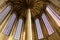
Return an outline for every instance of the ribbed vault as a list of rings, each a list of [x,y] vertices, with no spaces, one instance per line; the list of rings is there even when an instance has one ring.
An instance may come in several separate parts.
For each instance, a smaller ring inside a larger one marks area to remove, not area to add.
[[[25,17],[26,16],[26,12],[29,8],[31,10],[31,14],[33,18],[34,17],[38,15],[41,15],[46,6],[46,4],[47,2],[43,0],[15,0],[17,1],[13,0],[14,1],[10,0],[11,4],[12,3],[14,11],[18,12],[17,15],[20,15]]]
[[[60,5],[59,1],[55,0],[0,0],[0,40],[60,40],[60,8],[59,3]]]

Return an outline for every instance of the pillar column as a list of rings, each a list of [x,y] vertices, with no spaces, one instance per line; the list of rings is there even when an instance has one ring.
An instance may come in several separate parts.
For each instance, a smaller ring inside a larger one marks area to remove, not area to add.
[[[34,26],[35,25],[31,23],[33,23],[31,17],[31,12],[29,8],[27,11],[26,19],[27,17],[26,22],[26,40],[37,40],[39,39],[35,38],[37,35],[35,37],[35,31],[36,33],[35,29],[36,30]],[[32,27],[32,25],[33,25],[33,26]]]
[[[20,40],[26,40],[26,28],[24,23],[23,23],[21,32],[20,36]]]

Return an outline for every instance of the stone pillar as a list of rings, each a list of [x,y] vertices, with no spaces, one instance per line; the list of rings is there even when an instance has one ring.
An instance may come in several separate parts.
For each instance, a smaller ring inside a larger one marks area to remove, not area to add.
[[[36,29],[34,29],[34,23],[32,27],[32,24],[34,22],[32,22],[30,9],[28,9],[27,12],[26,18],[27,16],[26,22],[26,26],[25,24],[26,28],[26,40],[39,40],[34,37],[36,37],[35,34],[36,30],[35,32]]]
[[[27,11],[27,15],[26,19],[27,17],[26,22],[26,33],[27,31],[26,36],[27,36],[26,40],[33,40],[32,32],[32,28],[31,17],[31,13],[29,8]]]
[[[20,40],[26,40],[26,28],[24,23],[23,23],[21,32],[20,36]]]

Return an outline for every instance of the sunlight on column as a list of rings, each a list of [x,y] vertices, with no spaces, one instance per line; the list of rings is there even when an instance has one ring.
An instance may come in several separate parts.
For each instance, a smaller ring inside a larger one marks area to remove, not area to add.
[[[27,40],[32,40],[32,31],[31,20],[31,14],[30,9],[28,9],[27,16],[26,24],[27,28],[27,38],[28,36]]]
[[[25,40],[25,31],[23,34],[23,40]]]
[[[26,36],[26,32],[24,30],[21,34],[20,40],[25,40]]]

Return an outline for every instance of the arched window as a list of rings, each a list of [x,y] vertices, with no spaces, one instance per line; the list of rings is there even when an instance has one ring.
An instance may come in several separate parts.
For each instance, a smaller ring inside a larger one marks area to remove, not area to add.
[[[44,38],[43,35],[42,30],[40,24],[38,17],[35,21],[38,34],[38,39],[40,39]]]
[[[13,26],[13,24],[15,20],[16,16],[15,13],[13,13],[11,18],[10,18],[6,27],[3,32],[4,34],[9,35],[11,30]]]
[[[11,5],[8,5],[6,9],[2,12],[0,14],[0,24],[2,22],[7,15],[11,9]]]
[[[54,20],[55,20],[56,24],[60,27],[60,17],[56,12],[52,10],[52,8],[48,5],[46,8],[46,9]]]
[[[52,27],[49,22],[45,14],[42,14],[42,18],[46,27],[47,30],[50,36],[52,33],[54,33],[54,29],[53,31]]]
[[[20,39],[20,35],[22,26],[23,21],[24,20],[20,19],[19,18],[18,25],[14,38],[17,40],[19,40]]]

